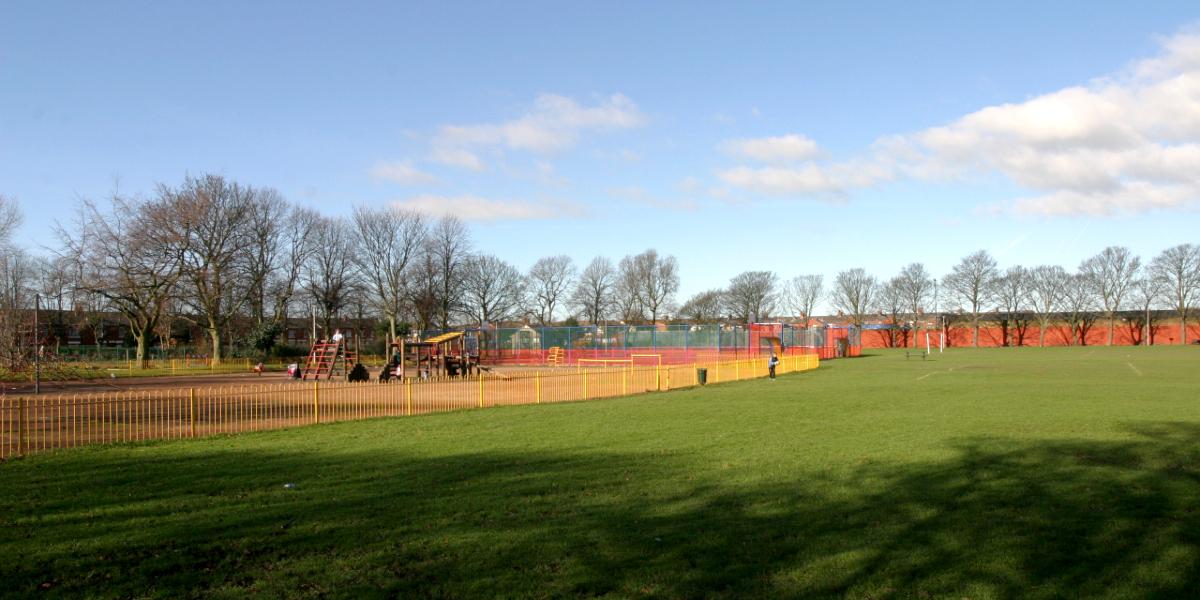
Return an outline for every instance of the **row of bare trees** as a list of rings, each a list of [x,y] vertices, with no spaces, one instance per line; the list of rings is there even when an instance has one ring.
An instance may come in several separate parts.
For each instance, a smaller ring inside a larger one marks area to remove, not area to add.
[[[1074,343],[1081,344],[1098,317],[1107,321],[1107,344],[1112,345],[1117,313],[1135,311],[1137,323],[1144,330],[1143,339],[1148,340],[1159,308],[1173,309],[1179,318],[1179,335],[1182,343],[1187,343],[1187,323],[1200,290],[1200,246],[1184,244],[1168,248],[1145,264],[1127,248],[1114,245],[1081,262],[1076,270],[1069,271],[1058,265],[1027,267],[1016,265],[1001,271],[995,259],[983,250],[962,258],[940,281],[933,278],[921,263],[910,264],[894,277],[882,281],[860,268],[838,273],[829,297],[832,305],[858,327],[874,315],[882,315],[891,323],[910,321],[920,330],[925,312],[935,310],[956,315],[972,327],[972,345],[978,346],[980,324],[985,321],[999,323],[1007,346],[1013,335],[1023,336],[1030,319],[1039,322],[1039,345],[1045,345],[1045,333],[1052,321],[1066,321]]]
[[[616,264],[606,257],[596,257],[580,272],[569,256],[561,255],[541,258],[534,263],[527,274],[522,274],[514,267],[491,255],[474,255],[469,260],[465,289],[474,323],[482,324],[521,318],[544,325],[553,323],[562,316],[579,317],[594,324],[611,318],[628,322],[654,322],[663,318],[672,308],[680,283],[677,260],[672,256],[662,256],[653,248],[639,254],[626,256]]]
[[[273,189],[248,186],[214,174],[186,178],[177,186],[159,185],[148,198],[113,193],[105,202],[81,200],[73,217],[55,226],[59,243],[53,260],[36,259],[6,244],[21,218],[13,203],[0,197],[0,241],[4,242],[0,273],[4,276],[5,306],[11,309],[30,308],[34,292],[53,300],[52,307],[76,312],[76,327],[104,312],[117,312],[127,321],[141,365],[154,338],[168,338],[176,321],[183,321],[204,331],[215,362],[224,357],[234,339],[274,340],[283,330],[289,316],[312,314],[327,334],[341,317],[378,318],[394,338],[404,322],[418,329],[448,328],[457,323],[483,324],[522,319],[548,325],[563,315],[583,315],[594,321],[609,318],[656,321],[671,308],[679,283],[677,259],[650,250],[623,258],[617,265],[598,257],[580,273],[567,255],[541,258],[525,273],[496,256],[474,251],[469,231],[457,217],[435,219],[403,209],[357,207],[348,218],[326,217],[313,210],[291,204]]]

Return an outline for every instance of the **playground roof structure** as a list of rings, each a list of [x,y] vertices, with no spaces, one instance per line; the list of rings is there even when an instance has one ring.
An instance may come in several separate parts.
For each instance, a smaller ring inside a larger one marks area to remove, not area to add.
[[[430,344],[437,344],[452,341],[466,334],[462,331],[451,331],[453,332],[448,332],[425,339],[423,343]]]

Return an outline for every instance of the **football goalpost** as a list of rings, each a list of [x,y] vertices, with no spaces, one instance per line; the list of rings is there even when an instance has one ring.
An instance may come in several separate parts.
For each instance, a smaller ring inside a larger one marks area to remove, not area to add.
[[[600,368],[615,366],[633,366],[633,359],[578,359],[576,362],[577,370],[586,367],[602,367]]]
[[[653,363],[642,362],[643,366],[648,366],[651,364],[658,366],[662,365],[662,354],[630,354],[630,362],[632,363],[636,362],[638,358],[645,359],[650,359],[654,361]]]

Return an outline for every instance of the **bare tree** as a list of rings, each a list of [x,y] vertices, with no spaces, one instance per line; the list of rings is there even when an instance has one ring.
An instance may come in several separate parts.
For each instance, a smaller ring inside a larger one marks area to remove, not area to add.
[[[396,338],[396,323],[403,311],[403,305],[406,299],[405,275],[410,265],[418,254],[427,234],[426,220],[420,213],[391,207],[376,209],[359,206],[354,209],[353,220],[358,240],[359,250],[356,261],[372,293],[374,304],[381,315],[388,318],[390,337]]]
[[[0,362],[10,373],[21,370],[27,358],[31,356],[31,346],[36,343],[32,330],[32,322],[27,316],[34,304],[34,298],[38,282],[38,261],[21,249],[10,248],[0,253]]]
[[[726,313],[726,290],[715,289],[701,292],[694,295],[685,302],[679,309],[680,316],[689,321],[697,323],[715,323],[721,321]]]
[[[423,251],[417,258],[416,262],[410,269],[406,283],[407,295],[414,312],[418,333],[432,328],[442,305],[441,296],[443,287],[442,280],[442,274],[436,255],[430,251]]]
[[[678,263],[674,256],[660,257],[656,250],[648,249],[643,253],[623,259],[621,263],[622,279],[628,278],[627,284],[631,285],[638,304],[646,312],[650,322],[654,325],[665,310],[669,308],[679,287]]]
[[[597,324],[609,314],[614,301],[613,296],[617,278],[617,273],[611,261],[604,257],[595,257],[580,274],[571,296],[570,304],[583,314],[590,323]]]
[[[839,272],[833,283],[830,300],[835,309],[840,311],[849,318],[855,327],[861,329],[868,314],[874,306],[879,286],[877,279],[861,268],[856,268],[846,271]]]
[[[136,342],[136,363],[139,369],[144,367],[147,348],[180,275],[181,254],[173,239],[163,239],[164,233],[153,219],[149,218],[146,204],[114,196],[110,212],[102,212],[90,201],[83,201],[78,219],[71,230],[56,224],[56,232],[62,243],[62,256],[76,261],[77,287],[106,299],[105,305],[118,311],[128,320]]]
[[[564,299],[573,282],[576,270],[570,257],[562,255],[538,259],[531,268],[527,278],[530,305],[536,313],[540,324],[547,325],[552,323],[558,306]]]
[[[758,322],[770,316],[771,311],[775,309],[777,297],[776,286],[778,278],[775,273],[768,271],[747,271],[734,276],[726,290],[726,305],[734,316],[744,323]]]
[[[323,222],[323,217],[314,210],[294,206],[289,212],[284,227],[282,228],[277,267],[272,270],[267,283],[267,292],[273,303],[272,321],[281,325],[286,325],[290,307],[298,289],[306,265],[318,249],[317,241],[321,238],[316,233]]]
[[[319,313],[327,337],[331,331],[334,320],[340,317],[345,309],[349,307],[356,283],[353,276],[354,235],[344,220],[333,218],[322,218],[314,229],[316,248],[303,275],[305,288]]]
[[[1086,345],[1088,333],[1096,321],[1097,298],[1092,288],[1089,278],[1081,273],[1068,274],[1063,286],[1063,312],[1070,328],[1072,345]]]
[[[15,201],[0,193],[0,249],[4,248],[10,240],[12,235],[22,222],[22,215]]]
[[[1106,247],[1100,254],[1083,261],[1080,266],[1080,272],[1097,295],[1108,319],[1108,328],[1107,345],[1112,346],[1115,326],[1115,314],[1121,307],[1122,301],[1140,268],[1140,259],[1132,254],[1128,248],[1116,246]]]
[[[613,305],[620,319],[630,324],[636,323],[645,320],[645,308],[640,290],[640,281],[634,260],[632,256],[626,256],[620,261],[615,285],[613,291]]]
[[[985,251],[981,250],[962,259],[944,279],[945,285],[959,301],[961,307],[969,314],[973,329],[973,346],[977,348],[979,344],[979,324],[982,316],[993,299],[996,281],[999,275],[996,261]]]
[[[437,281],[439,285],[437,304],[437,312],[438,324],[441,329],[449,329],[454,314],[462,309],[461,295],[463,279],[461,268],[470,255],[471,243],[469,233],[464,223],[456,217],[448,216],[440,219],[433,225],[429,238],[429,247],[434,261],[440,272]]]
[[[1069,280],[1069,275],[1062,267],[1055,265],[1042,265],[1029,270],[1028,277],[1028,295],[1029,305],[1039,321],[1039,346],[1045,347],[1045,334],[1051,320],[1064,303],[1064,291],[1063,287]]]
[[[887,318],[891,325],[888,331],[887,344],[891,347],[898,347],[902,345],[901,335],[904,313],[907,303],[902,277],[898,276],[891,279],[879,286],[875,297],[876,307],[879,313]]]
[[[250,229],[254,206],[255,190],[215,175],[187,178],[178,190],[160,186],[157,200],[151,204],[155,226],[169,236],[168,244],[182,257],[181,274],[187,289],[181,297],[189,310],[185,317],[204,328],[211,342],[213,364],[220,364],[226,342],[223,337],[236,313],[246,304],[251,291],[244,280],[245,268],[244,261],[251,255],[245,251],[250,244]]]
[[[50,260],[39,259],[40,264],[37,287],[42,299],[42,306],[48,310],[44,318],[47,330],[55,340],[56,346],[61,344],[68,334],[69,315],[74,277],[72,261],[59,257]]]
[[[1002,346],[1010,346],[1011,334],[1015,331],[1017,338],[1016,346],[1022,346],[1029,321],[1027,309],[1028,305],[1030,277],[1030,270],[1018,265],[1009,268],[996,280],[995,291],[995,297],[998,305],[997,318],[1000,324],[1002,332]]]
[[[10,372],[17,370],[25,355],[24,332],[26,324],[23,316],[27,297],[31,288],[33,273],[30,257],[22,250],[11,247],[9,243],[12,234],[21,222],[21,215],[14,201],[0,194],[0,359],[7,367]]]
[[[1155,309],[1167,296],[1167,287],[1164,281],[1149,274],[1145,274],[1134,281],[1130,288],[1130,300],[1137,309],[1137,316],[1132,319],[1131,323],[1135,329],[1141,329],[1141,345],[1153,345],[1153,331],[1156,324]]]
[[[492,255],[474,255],[464,264],[464,293],[472,314],[481,328],[491,323],[510,319],[519,313],[523,299],[524,278],[518,269],[510,264]]]
[[[291,207],[279,193],[272,189],[260,189],[251,197],[245,243],[245,259],[241,261],[247,289],[247,304],[251,315],[258,325],[266,321],[270,279],[275,270],[282,267],[278,263],[284,240],[284,233]]]
[[[921,324],[921,316],[926,306],[932,298],[935,286],[935,281],[922,263],[912,263],[903,268],[896,281],[898,292],[904,301],[904,305],[912,317],[914,325],[914,332],[912,342],[914,349],[918,343],[917,327]]]
[[[818,274],[796,276],[785,284],[784,298],[788,306],[789,311],[795,316],[803,318],[806,327],[812,316],[824,292],[823,285],[823,276]]]
[[[1153,276],[1165,286],[1167,295],[1180,320],[1180,339],[1182,344],[1187,344],[1187,329],[1186,325],[1190,308],[1200,290],[1200,246],[1189,244],[1182,244],[1165,250],[1152,261],[1151,269]]]

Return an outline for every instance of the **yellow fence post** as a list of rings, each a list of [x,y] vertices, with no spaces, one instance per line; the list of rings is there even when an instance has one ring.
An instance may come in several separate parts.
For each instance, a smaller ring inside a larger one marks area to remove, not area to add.
[[[189,425],[190,437],[195,438],[197,425],[196,416],[196,407],[195,388],[189,388],[188,397],[189,395]]]
[[[540,370],[535,372],[535,403],[540,405],[542,398],[542,385],[540,373]]]
[[[410,416],[412,415],[412,379],[405,379],[406,410],[406,414]]]
[[[583,374],[583,399],[588,399],[588,379],[587,374],[585,371]]]
[[[656,391],[661,391],[661,366],[656,366],[655,376],[656,384],[656,388],[655,386]]]
[[[622,395],[627,395],[627,382],[629,373],[632,367],[630,366],[622,369]]]
[[[665,386],[665,390],[670,390],[671,386],[671,370],[670,366],[666,369]]]
[[[319,423],[319,381],[314,380],[313,393],[313,423]]]
[[[693,386],[697,386],[699,382],[698,381],[698,365],[694,361],[692,370],[693,378]]]
[[[483,409],[484,405],[484,379],[482,375],[480,375],[478,381],[478,407]]]
[[[27,428],[26,399],[23,395],[18,398],[18,455],[24,456],[27,444]]]
[[[740,362],[742,361],[735,360],[735,381],[740,380]]]

